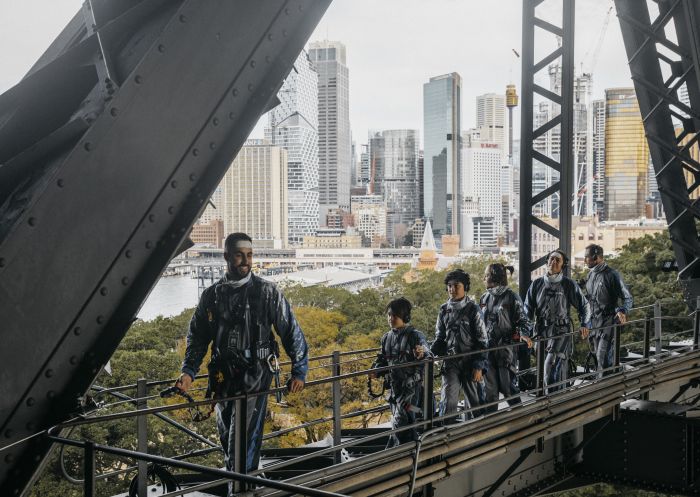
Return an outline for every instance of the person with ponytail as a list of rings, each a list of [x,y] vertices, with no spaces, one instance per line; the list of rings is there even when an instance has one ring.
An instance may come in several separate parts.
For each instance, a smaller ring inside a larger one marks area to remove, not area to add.
[[[493,263],[486,267],[484,279],[487,290],[481,297],[480,305],[487,330],[489,348],[502,347],[489,352],[487,372],[485,376],[485,389],[486,413],[495,412],[498,407],[499,394],[503,394],[511,406],[522,402],[519,397],[509,398],[519,394],[515,345],[525,341],[528,347],[532,347],[530,322],[525,314],[522,302],[518,294],[508,287],[507,272],[514,273],[514,266],[505,266],[500,263]],[[514,347],[503,347],[514,344]]]

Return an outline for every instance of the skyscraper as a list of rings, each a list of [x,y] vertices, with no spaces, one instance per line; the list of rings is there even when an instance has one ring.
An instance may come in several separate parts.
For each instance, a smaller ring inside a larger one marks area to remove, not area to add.
[[[309,57],[318,73],[318,124],[319,206],[320,224],[325,225],[326,215],[329,209],[341,209],[349,211],[350,207],[351,166],[351,135],[349,115],[349,72],[346,62],[346,47],[340,42],[327,40],[310,43]]]
[[[507,156],[508,152],[506,106],[506,96],[501,94],[491,93],[481,95],[476,97],[477,116],[476,127],[479,130],[482,142],[497,143]]]
[[[638,218],[645,214],[645,204],[647,192],[647,181],[649,157],[649,151],[638,103],[633,88],[614,88],[605,90],[606,102],[605,145],[605,176],[606,180],[605,205],[607,220],[622,220]]]
[[[228,233],[235,232],[245,232],[256,242],[256,246],[268,248],[285,248],[287,243],[287,151],[281,147],[273,146],[266,140],[248,140],[232,163],[222,182],[223,190],[224,231]]]
[[[372,187],[372,192],[383,196],[387,210],[388,216],[387,225],[388,237],[396,242],[400,242],[419,215],[420,211],[420,200],[418,190],[419,151],[418,130],[403,129],[401,130],[388,130],[373,133],[369,139],[370,162],[374,168],[372,176],[373,180]]]
[[[314,235],[319,226],[318,157],[318,75],[306,52],[302,51],[289,75],[278,93],[280,104],[268,113],[268,124],[265,130],[265,138],[273,145],[283,147],[288,152],[288,238],[290,243],[301,244],[304,236]]]
[[[425,216],[431,220],[433,229],[437,234],[460,234],[460,212],[461,198],[460,187],[461,146],[460,142],[461,124],[461,77],[457,72],[431,78],[423,87],[424,125],[424,204]]]
[[[592,102],[593,124],[593,194],[594,212],[598,215],[600,220],[604,220],[605,184],[605,100],[596,100]]]

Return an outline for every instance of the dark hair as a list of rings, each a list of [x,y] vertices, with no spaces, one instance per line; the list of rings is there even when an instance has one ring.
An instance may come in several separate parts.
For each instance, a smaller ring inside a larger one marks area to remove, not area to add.
[[[569,259],[567,255],[560,249],[556,249],[547,254],[547,261],[548,261],[552,254],[557,253],[561,256],[563,260],[563,264],[562,269],[565,269],[569,264]]]
[[[501,263],[492,263],[487,266],[487,270],[488,274],[487,279],[491,282],[498,286],[507,286],[508,283],[507,278],[507,270],[512,275],[514,272],[514,266],[506,266]]]
[[[469,290],[470,286],[470,275],[461,269],[457,269],[452,271],[447,274],[444,280],[444,284],[447,285],[451,281],[455,281],[463,283],[465,292]]]
[[[401,296],[400,298],[390,301],[386,307],[385,311],[388,312],[390,311],[394,316],[401,318],[404,323],[410,323],[412,306],[409,300]]]
[[[225,253],[230,253],[229,251],[234,247],[237,242],[242,240],[247,241],[252,243],[253,240],[246,234],[241,232],[238,232],[229,234],[226,238],[224,244],[225,250],[224,248]]]
[[[597,244],[589,244],[585,249],[586,251],[590,253],[592,257],[603,257],[604,253],[603,247]]]

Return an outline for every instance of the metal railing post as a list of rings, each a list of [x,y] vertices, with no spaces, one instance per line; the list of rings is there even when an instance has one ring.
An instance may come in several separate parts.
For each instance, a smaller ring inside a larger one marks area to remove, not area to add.
[[[651,318],[647,316],[645,320],[644,330],[643,349],[643,358],[648,359],[650,355],[651,326],[652,322]]]
[[[655,355],[661,354],[662,345],[661,340],[662,335],[661,304],[658,300],[654,304],[654,315]]]
[[[616,373],[621,371],[620,364],[621,355],[620,350],[621,333],[622,325],[618,324],[613,326],[614,352],[613,362],[614,366],[614,372]],[[620,417],[620,407],[619,403],[613,406],[613,411],[612,415],[613,421],[617,421]]]
[[[139,415],[136,420],[137,428],[137,450],[143,453],[147,453],[148,449],[148,441],[147,418],[145,415]],[[148,463],[142,459],[137,462],[138,469],[137,480],[137,491],[139,497],[146,497],[148,490],[148,480],[147,476],[148,468]],[[137,410],[143,410],[148,408],[146,398],[148,390],[146,378],[141,378],[137,380],[137,399],[136,406]]]
[[[694,312],[694,336],[693,338],[694,350],[698,350],[700,343],[700,295],[696,299],[696,306]]]
[[[434,363],[432,358],[427,358],[423,367],[423,398],[422,402],[423,404],[422,408],[424,421],[428,421],[424,429],[426,431],[433,428],[434,408]]]
[[[84,448],[84,497],[94,497],[95,493],[95,456],[94,443],[86,440]]]
[[[234,458],[233,471],[242,474],[247,474],[247,415],[248,397],[246,394],[244,397],[235,399],[234,410],[234,426],[230,427],[234,430]],[[246,483],[239,481],[234,481],[234,492],[246,491]]]
[[[333,416],[333,443],[335,447],[342,443],[341,434],[342,436],[341,409],[341,388],[340,381],[335,379],[332,384]],[[341,374],[340,361],[340,351],[334,351],[332,355],[332,375],[337,377]],[[336,464],[341,463],[341,452],[337,450],[334,454],[334,459]]]
[[[546,341],[538,341],[536,345],[536,362],[537,376],[536,393],[537,397],[542,397],[546,395],[545,389],[544,366],[545,361],[545,357]]]

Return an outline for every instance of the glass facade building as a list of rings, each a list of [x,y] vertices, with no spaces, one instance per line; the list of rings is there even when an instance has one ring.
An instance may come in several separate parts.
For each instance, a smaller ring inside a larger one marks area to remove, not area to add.
[[[433,231],[437,234],[460,234],[460,218],[461,194],[460,189],[461,147],[461,77],[457,72],[431,78],[423,87],[424,143],[423,189],[424,215],[431,220]]]
[[[633,88],[614,88],[605,90],[606,104],[605,129],[605,219],[613,221],[639,218],[645,215],[649,157],[649,151],[637,99]]]
[[[318,73],[318,139],[319,153],[318,157],[319,175],[319,208],[321,225],[326,225],[326,214],[333,209],[342,209],[349,212],[352,160],[350,119],[349,118],[349,70],[346,64],[346,48],[341,42],[327,40],[310,43],[309,57]]]
[[[291,71],[278,93],[280,104],[268,113],[268,124],[265,128],[265,138],[273,145],[283,147],[288,153],[288,239],[291,244],[301,245],[304,237],[314,235],[319,227],[319,193],[318,189],[319,175],[318,158],[319,154],[318,139],[318,75],[306,52],[302,51],[295,63],[295,70]]]

